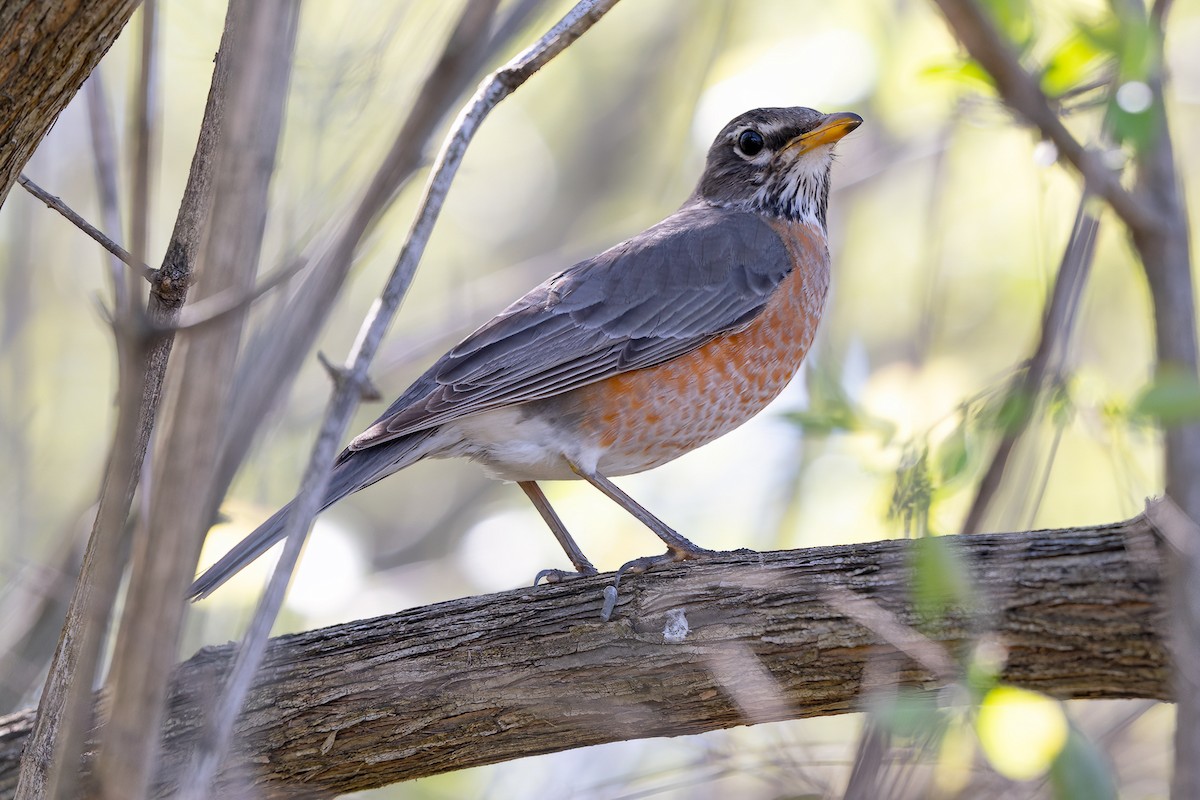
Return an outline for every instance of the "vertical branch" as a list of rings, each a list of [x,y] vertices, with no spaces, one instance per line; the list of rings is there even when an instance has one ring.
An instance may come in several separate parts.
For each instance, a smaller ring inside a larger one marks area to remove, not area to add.
[[[489,30],[495,18],[496,0],[465,3],[463,10],[439,57],[432,65],[386,156],[357,202],[307,248],[301,259],[308,262],[308,271],[292,296],[276,310],[249,344],[240,364],[231,419],[223,436],[221,469],[223,482],[228,486],[250,447],[254,429],[292,381],[312,347],[348,275],[355,249],[401,188],[422,164],[430,140],[487,57],[508,39],[537,5],[526,0],[510,11],[499,31],[489,39]]]
[[[1006,393],[1006,403],[1020,410],[1014,419],[1009,420],[980,484],[963,526],[963,533],[976,533],[982,530],[985,516],[991,502],[999,491],[1012,453],[1034,417],[1041,393],[1049,381],[1059,375],[1084,289],[1089,275],[1099,223],[1096,213],[1088,208],[1093,197],[1085,191],[1080,201],[1072,231],[1062,258],[1051,296],[1044,313],[1040,339],[1027,367],[1019,374]]]
[[[141,10],[140,64],[134,123],[133,144],[132,216],[129,249],[138,261],[145,262],[148,244],[150,202],[150,186],[157,97],[157,0],[143,0]],[[113,229],[114,236],[119,229]]]
[[[347,365],[337,383],[285,529],[285,546],[238,652],[215,718],[219,748],[227,746],[230,732],[264,656],[268,636],[278,613],[305,539],[327,489],[332,459],[354,412],[372,360],[393,317],[407,291],[465,151],[488,112],[588,30],[619,0],[581,0],[537,43],[484,80],[471,102],[460,113],[436,160],[411,229],[388,281],[363,322]],[[209,761],[201,774],[212,775],[224,754],[219,750],[201,757]]]
[[[146,796],[158,748],[167,681],[176,656],[184,609],[184,597],[210,517],[219,432],[223,424],[246,309],[241,309],[191,333],[178,366],[178,389],[161,440],[163,451],[173,456],[159,460],[148,525],[135,538],[130,585],[115,648],[114,664],[109,681],[113,713],[106,726],[96,768],[97,795],[114,800],[136,800]],[[214,180],[216,203],[204,243],[204,264],[198,296],[210,296],[229,289],[251,291],[265,225],[268,190],[279,139],[299,15],[299,3],[292,0],[235,0],[229,8],[234,20],[228,53],[230,74],[229,107],[220,140]]]
[[[118,379],[118,416],[93,529],[39,707],[38,724],[24,757],[17,798],[52,797],[69,799],[78,795],[78,764],[92,720],[92,692],[101,648],[121,572],[120,555],[124,529],[147,443],[138,437],[143,411],[141,401],[145,384],[146,342],[143,335],[142,312],[133,300],[139,288],[137,271],[130,269],[114,276],[114,309],[113,326],[117,355]],[[150,71],[146,53],[153,50],[153,13],[143,13],[143,75]],[[143,260],[144,244],[136,259]],[[134,217],[145,216],[143,207]]]
[[[114,236],[119,236],[123,229],[119,205],[118,172],[115,138],[110,117],[102,70],[98,66],[85,85],[89,125],[101,213],[101,225]],[[109,259],[114,293],[118,292],[123,268],[120,260],[114,256]]]
[[[1187,209],[1179,183],[1163,93],[1161,58],[1165,17],[1170,3],[1159,1],[1149,19],[1161,65],[1148,81],[1153,92],[1151,140],[1134,155],[1137,174],[1133,192],[1152,213],[1156,225],[1130,228],[1131,237],[1142,262],[1154,305],[1156,370],[1159,375],[1175,373],[1197,381],[1200,375]],[[1176,551],[1168,566],[1174,694],[1177,701],[1172,798],[1200,798],[1200,527],[1200,424],[1193,420],[1171,425],[1164,430],[1166,494],[1185,512],[1189,523],[1181,528],[1189,538],[1186,546]],[[1114,4],[1121,12],[1144,14],[1141,3]]]
[[[1131,190],[1124,189],[1117,175],[1071,136],[1032,76],[1023,67],[978,5],[970,0],[935,0],[959,40],[993,78],[1004,101],[1021,117],[1040,128],[1069,163],[1083,175],[1089,189],[1105,199],[1125,225],[1143,265],[1154,307],[1156,369],[1159,375],[1173,372],[1197,381],[1200,374],[1187,213],[1178,178],[1163,95],[1162,50],[1169,0],[1157,0],[1148,14],[1142,0],[1126,0],[1112,5],[1118,18],[1138,26],[1149,25],[1150,44],[1159,58],[1147,81],[1152,91],[1151,136],[1136,148],[1133,162],[1137,176]],[[1167,495],[1181,508],[1190,524],[1182,526],[1191,544],[1177,549],[1170,567],[1175,694],[1178,701],[1172,794],[1180,799],[1200,796],[1200,530],[1195,523],[1200,520],[1200,422],[1183,422],[1164,430],[1164,467]]]
[[[174,337],[164,336],[143,343],[135,368],[126,367],[128,360],[118,347],[118,387],[117,420],[93,528],[38,707],[36,723],[23,753],[17,798],[78,797],[79,764],[86,737],[92,729],[93,686],[98,658],[121,572],[119,557],[126,518],[156,416]],[[169,328],[185,299],[198,249],[200,233],[211,203],[212,161],[224,114],[229,59],[218,57],[197,143],[172,237],[161,269],[156,272],[148,307],[150,320],[161,328]],[[226,50],[230,34],[228,19],[220,48]]]

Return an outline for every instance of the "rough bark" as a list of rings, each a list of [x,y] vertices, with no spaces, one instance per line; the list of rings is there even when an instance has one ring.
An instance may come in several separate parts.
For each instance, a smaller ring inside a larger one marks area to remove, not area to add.
[[[218,788],[223,797],[248,788],[264,797],[325,796],[482,764],[617,740],[685,734],[760,722],[857,711],[868,682],[897,680],[930,687],[938,683],[874,632],[848,620],[831,594],[847,590],[916,625],[908,600],[910,541],[889,542],[755,554],[728,554],[702,563],[679,565],[627,580],[612,623],[600,622],[602,577],[447,602],[273,640],[236,730],[235,754],[225,765]],[[921,629],[951,652],[989,632],[1007,647],[1005,681],[1062,698],[1166,698],[1171,688],[1161,630],[1165,620],[1160,559],[1151,525],[1142,517],[1106,527],[953,537],[975,581],[979,613],[956,613]],[[173,683],[157,792],[168,795],[172,775],[185,765],[219,682],[232,662],[230,646],[206,648],[179,667]],[[32,721],[28,712],[0,719],[0,799],[11,796],[19,749]]]
[[[0,6],[0,206],[4,200],[23,167],[61,112],[114,41],[138,5],[138,0],[5,0]]]

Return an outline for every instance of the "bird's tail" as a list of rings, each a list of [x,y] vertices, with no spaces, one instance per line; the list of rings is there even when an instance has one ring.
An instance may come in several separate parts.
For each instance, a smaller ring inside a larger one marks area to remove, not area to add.
[[[424,457],[429,451],[425,444],[433,432],[425,431],[390,441],[375,447],[359,451],[343,451],[335,464],[321,509],[326,509],[344,497],[368,486]],[[188,597],[196,601],[209,595],[240,570],[256,559],[283,538],[289,515],[295,503],[294,499],[275,513],[197,578],[190,587]]]

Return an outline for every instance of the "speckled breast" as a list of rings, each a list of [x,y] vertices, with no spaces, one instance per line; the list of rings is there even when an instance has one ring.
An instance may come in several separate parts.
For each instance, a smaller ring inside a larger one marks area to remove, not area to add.
[[[771,224],[785,243],[795,267],[776,290],[761,314],[741,330],[721,336],[693,352],[657,366],[618,375],[574,391],[574,407],[588,410],[579,422],[579,434],[602,450],[597,469],[603,475],[631,474],[661,465],[725,434],[751,418],[777,396],[797,372],[815,336],[829,286],[829,257],[824,234],[809,226],[776,221]]]

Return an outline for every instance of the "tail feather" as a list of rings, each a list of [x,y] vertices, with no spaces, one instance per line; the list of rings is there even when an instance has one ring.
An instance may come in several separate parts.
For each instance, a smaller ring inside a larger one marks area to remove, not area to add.
[[[321,506],[322,511],[344,498],[419,460],[429,453],[426,443],[434,431],[423,431],[361,451],[344,451],[335,463],[326,496]],[[289,515],[295,503],[294,499],[274,514],[204,572],[189,588],[188,598],[197,600],[207,596],[283,538]]]

